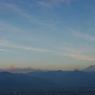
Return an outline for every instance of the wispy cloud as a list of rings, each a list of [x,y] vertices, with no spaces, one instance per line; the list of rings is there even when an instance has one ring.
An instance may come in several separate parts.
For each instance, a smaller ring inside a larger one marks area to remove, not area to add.
[[[73,57],[74,58],[82,60],[95,61],[95,57],[87,56],[88,55],[83,55],[71,54],[62,54],[65,56]]]
[[[28,21],[32,21],[40,25],[43,25],[47,27],[56,28],[54,26],[48,23],[44,22],[41,20],[37,19],[37,17],[35,17],[27,13],[22,9],[16,5],[14,4],[7,3],[3,3],[3,7],[4,6],[9,9],[13,11],[27,19]]]
[[[67,54],[68,52],[71,53],[81,54],[83,51],[79,50],[80,49],[72,48],[64,47],[62,48],[63,47],[59,48],[61,50],[66,52]]]
[[[35,51],[40,52],[46,52],[55,53],[55,51],[48,50],[36,48],[28,47],[24,46],[16,45],[10,41],[8,40],[4,40],[0,39],[0,46],[2,46],[7,47],[20,49],[27,50]],[[7,51],[8,52],[10,50],[1,49],[3,51]],[[10,52],[11,52],[12,51],[10,51]]]
[[[47,7],[51,7],[51,4],[49,3],[47,3],[43,1],[39,1],[37,2],[38,4],[39,5]]]
[[[87,49],[86,51],[83,47],[83,49],[79,48],[80,49],[76,48],[78,49],[74,48],[59,48],[60,50],[64,52],[63,54],[62,52],[60,53],[62,56],[66,56],[74,58],[81,60],[94,61],[95,61],[95,57],[91,56],[90,57]]]
[[[78,37],[83,38],[89,41],[95,41],[95,37],[91,36],[92,35],[82,33],[80,32],[72,32],[74,36]]]
[[[50,0],[51,2],[56,3],[69,3],[74,0]]]
[[[19,41],[17,40],[22,41],[37,41],[38,37],[37,38],[35,33],[35,36],[33,33],[29,33],[25,30],[19,28],[15,26],[10,24],[10,23],[5,22],[1,20],[0,21],[0,32],[1,30],[0,35],[0,44],[1,42],[4,43],[9,43],[9,40],[15,41],[13,40]]]
[[[47,7],[51,7],[56,5],[60,3],[69,3],[73,0],[47,0],[49,1],[45,0],[41,0],[43,1],[39,1],[37,2],[39,6],[40,5]]]
[[[0,43],[3,42],[3,43],[7,43],[9,41],[7,40],[12,40],[17,38],[16,35],[20,34],[25,33],[24,31],[14,26],[9,23],[3,22],[5,21],[0,20],[0,32],[1,30],[0,35]],[[24,35],[20,35],[20,39],[22,36]],[[19,35],[18,37],[19,40]]]
[[[4,49],[0,49],[0,51],[7,52],[14,52],[9,50]]]
[[[29,50],[41,52],[53,52],[53,51],[41,49],[28,47],[23,46],[19,46],[10,44],[7,44],[2,42],[1,44],[0,42],[0,46],[10,47],[15,48],[24,49],[25,50]]]
[[[66,56],[78,59],[82,60],[95,61],[95,58],[90,56],[76,53],[69,53],[57,51],[48,50],[36,48],[27,47],[23,46],[20,46],[9,44],[0,43],[0,46],[3,46],[8,47],[21,49],[33,51],[42,52],[51,53],[62,56]]]
[[[0,31],[4,31],[11,32],[11,33],[14,32],[19,32],[21,30],[17,28],[12,25],[10,25],[10,24],[5,22],[1,20],[0,21]]]

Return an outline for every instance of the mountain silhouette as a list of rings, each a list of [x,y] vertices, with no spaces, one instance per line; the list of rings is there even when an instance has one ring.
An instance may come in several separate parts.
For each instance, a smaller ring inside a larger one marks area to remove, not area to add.
[[[31,88],[38,87],[54,87],[56,84],[53,82],[47,79],[34,77],[28,76],[24,74],[16,74],[7,72],[3,72],[1,73],[0,74],[0,87],[33,87]]]
[[[83,71],[90,72],[95,71],[95,65],[92,65],[88,67],[83,70]]]
[[[55,82],[56,83],[60,84],[58,85],[67,86],[85,86],[83,85],[87,86],[91,86],[95,85],[95,77],[93,75],[86,72],[75,70],[77,71],[54,71],[40,72],[33,72],[27,73],[27,75],[32,76],[38,77],[41,78],[45,78]]]
[[[24,87],[39,88],[46,88],[51,87],[49,88],[60,87],[74,87],[89,86],[95,86],[95,77],[91,72],[89,73],[90,72],[78,71],[79,70],[73,71],[63,71],[60,70],[56,71],[45,71],[47,72],[41,71],[36,71],[23,74],[20,73],[20,74],[5,72],[0,73],[0,87]]]

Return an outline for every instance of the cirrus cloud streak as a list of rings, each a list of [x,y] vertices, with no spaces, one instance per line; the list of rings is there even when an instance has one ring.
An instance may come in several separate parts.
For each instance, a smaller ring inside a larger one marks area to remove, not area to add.
[[[29,47],[21,46],[14,45],[6,43],[5,45],[2,41],[2,43],[0,43],[0,46],[10,47],[11,48],[15,48],[27,50],[39,52],[42,52],[53,53],[57,55],[64,56],[66,56],[78,59],[82,60],[95,61],[95,57],[90,56],[82,54],[73,53],[71,54],[70,52],[70,54],[58,51],[48,50],[36,48]]]

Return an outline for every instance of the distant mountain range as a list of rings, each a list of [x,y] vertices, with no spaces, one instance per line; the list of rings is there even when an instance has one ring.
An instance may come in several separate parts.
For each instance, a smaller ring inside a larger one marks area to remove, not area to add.
[[[88,87],[95,87],[95,72],[94,68],[95,66],[93,65],[87,68],[82,71],[77,71],[79,70],[73,71],[63,71],[59,70],[55,71],[38,71],[38,70],[36,71],[23,74],[19,73],[20,74],[14,73],[4,72],[0,73],[0,87],[24,87],[39,88],[48,88],[63,87],[85,87],[83,86]]]
[[[42,78],[39,78],[28,76],[24,74],[16,74],[7,72],[3,72],[1,73],[0,74],[0,87],[29,87],[33,88],[37,87],[35,88],[40,87],[38,88],[43,87],[45,88],[46,87],[55,87],[53,86],[58,85],[56,84],[52,81]]]
[[[62,71],[58,70],[60,71],[54,71],[40,72],[41,71],[37,72],[31,72],[26,74],[33,77],[43,78],[53,81],[58,84],[64,87],[69,86],[94,86],[95,84],[95,76],[94,76],[91,74],[86,72],[80,71],[75,70],[77,71]]]

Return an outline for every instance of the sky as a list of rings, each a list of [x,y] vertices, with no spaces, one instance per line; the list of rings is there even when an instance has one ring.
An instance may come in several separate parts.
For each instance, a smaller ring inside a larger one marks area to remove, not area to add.
[[[77,69],[81,70],[89,66],[90,65],[95,65],[95,0],[0,0],[0,69],[6,69],[11,68],[9,69],[25,68],[29,69],[31,68],[35,69],[48,70],[72,70]]]

